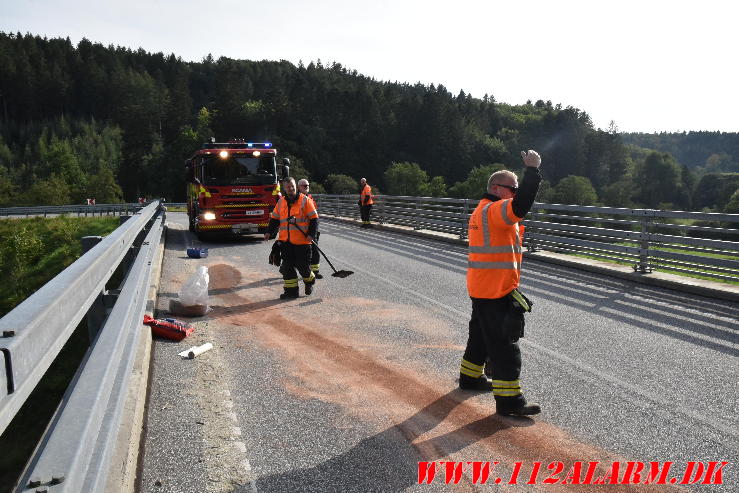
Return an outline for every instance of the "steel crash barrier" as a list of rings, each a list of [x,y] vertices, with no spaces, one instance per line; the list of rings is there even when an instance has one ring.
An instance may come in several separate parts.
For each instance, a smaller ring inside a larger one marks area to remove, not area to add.
[[[77,373],[68,388],[58,409],[19,481],[16,491],[40,491],[59,492],[104,491],[119,427],[122,409],[147,300],[153,261],[161,241],[164,221],[159,202],[155,201],[142,208],[63,271],[0,320],[2,363],[0,367],[0,434],[7,427],[76,328],[101,297],[116,298],[106,317],[102,317],[101,325]],[[121,264],[129,266],[118,295],[106,291],[106,285]]]
[[[524,245],[529,252],[546,251],[579,256],[631,265],[635,271],[647,274],[657,270],[701,276],[716,280],[739,282],[739,214],[730,214],[619,208],[536,203],[525,220]],[[375,196],[371,219],[381,224],[398,225],[414,230],[423,230],[454,235],[461,239],[466,239],[469,216],[480,200],[401,196]],[[321,214],[358,219],[357,194],[345,195],[314,194]]]
[[[27,217],[40,216],[46,217],[50,215],[75,215],[79,217],[86,216],[91,216],[114,215],[125,216],[133,214],[142,209],[145,205],[137,203],[124,203],[120,204],[80,205],[48,206],[37,206],[0,208],[0,217],[7,216],[23,216]]]

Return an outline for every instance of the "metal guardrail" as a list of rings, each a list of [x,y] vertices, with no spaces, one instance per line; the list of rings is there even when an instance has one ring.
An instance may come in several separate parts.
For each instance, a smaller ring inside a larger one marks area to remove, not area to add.
[[[89,309],[105,292],[106,283],[134,248],[138,249],[115,303],[63,398],[62,402],[18,484],[18,491],[41,491],[58,492],[103,491],[133,360],[134,349],[141,329],[153,259],[161,238],[164,218],[157,201],[144,207],[72,264],[0,320],[0,349],[3,358],[0,376],[0,433],[4,430],[31,393]]]
[[[120,204],[80,205],[48,206],[37,206],[0,208],[0,216],[27,216],[25,217],[70,214],[75,214],[79,217],[81,216],[122,215],[130,215],[135,213],[145,207],[145,204],[133,203],[124,203]]]
[[[739,282],[739,214],[728,214],[617,208],[536,203],[523,223],[525,227],[524,244],[529,251],[541,250],[580,255],[632,265],[635,271],[645,273],[660,270],[699,275],[714,279]],[[480,200],[400,196],[375,196],[372,218],[376,222],[404,226],[417,230],[425,230],[453,234],[465,240],[469,216]],[[339,195],[315,194],[321,214],[359,218],[358,195]]]

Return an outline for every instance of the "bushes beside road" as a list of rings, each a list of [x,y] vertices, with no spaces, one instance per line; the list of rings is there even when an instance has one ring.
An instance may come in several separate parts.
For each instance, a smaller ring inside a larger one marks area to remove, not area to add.
[[[75,218],[62,216],[55,218],[46,218],[10,219],[0,221],[0,317],[4,315],[78,258],[81,254],[80,237],[93,235],[104,236],[113,231],[119,225],[119,218],[113,217]]]

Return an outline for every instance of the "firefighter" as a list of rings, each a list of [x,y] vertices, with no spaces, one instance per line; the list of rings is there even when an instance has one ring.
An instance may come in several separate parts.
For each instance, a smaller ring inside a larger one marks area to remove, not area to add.
[[[366,178],[361,178],[360,183],[360,195],[358,203],[360,209],[360,213],[362,221],[362,228],[371,228],[370,216],[373,203],[371,188],[367,183]]]
[[[321,279],[324,277],[319,273],[320,265],[320,254],[316,245],[320,236],[320,232],[317,231],[311,245],[311,254],[310,267],[316,279]],[[315,201],[310,193],[310,185],[307,179],[300,179],[298,182],[298,190],[309,198],[317,209]]]
[[[264,237],[265,241],[276,236],[279,230],[278,240],[280,244],[281,263],[280,270],[283,276],[284,284],[284,292],[280,295],[280,299],[290,299],[299,297],[298,274],[302,277],[305,287],[305,295],[311,295],[315,281],[315,276],[310,268],[311,242],[317,232],[318,224],[318,215],[312,200],[303,194],[296,191],[296,184],[294,178],[287,178],[284,182],[284,196],[280,199],[271,213],[267,232]]]
[[[536,151],[521,152],[525,168],[520,188],[515,174],[507,170],[495,172],[489,178],[486,193],[470,217],[468,229],[469,247],[468,256],[467,287],[472,303],[472,315],[469,324],[469,336],[461,364],[459,386],[464,389],[493,391],[498,414],[523,416],[537,414],[542,410],[538,404],[527,403],[520,386],[521,355],[518,339],[523,336],[524,312],[531,310],[531,302],[518,291],[522,253],[523,226],[518,224],[533,205],[541,179],[539,168],[542,160]],[[486,356],[492,366],[492,381],[482,374]]]

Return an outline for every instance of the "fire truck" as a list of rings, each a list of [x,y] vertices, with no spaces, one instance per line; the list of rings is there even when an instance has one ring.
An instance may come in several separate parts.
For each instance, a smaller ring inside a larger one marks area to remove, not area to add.
[[[289,176],[289,160],[285,158],[281,163],[277,163],[277,151],[270,142],[248,142],[244,140],[232,140],[225,143],[217,143],[212,137],[211,142],[207,142],[186,161],[187,205],[190,230],[203,240],[219,233],[237,235],[266,233],[269,220],[269,214],[276,204],[280,190],[279,181]]]

